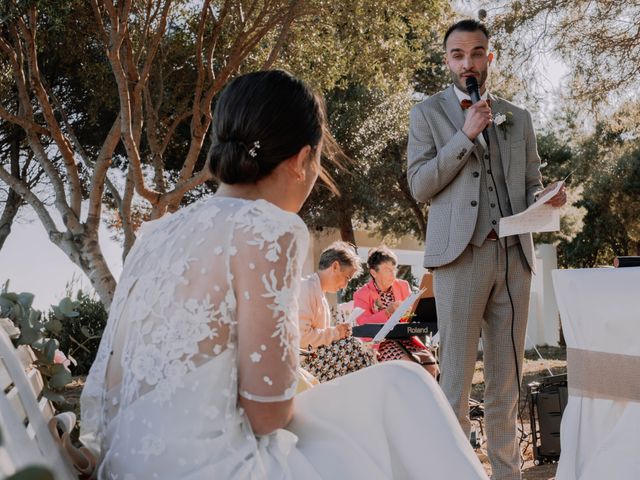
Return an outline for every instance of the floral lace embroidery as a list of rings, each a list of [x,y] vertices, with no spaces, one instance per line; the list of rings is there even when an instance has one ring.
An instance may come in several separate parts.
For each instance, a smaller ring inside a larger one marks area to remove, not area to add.
[[[195,430],[203,429],[202,418],[208,418],[211,438],[223,439],[244,416],[237,410],[238,376],[237,359],[243,358],[261,372],[256,379],[269,392],[267,397],[253,396],[259,401],[291,398],[295,392],[295,376],[283,387],[277,372],[283,368],[264,364],[266,358],[277,358],[293,371],[297,366],[297,314],[296,293],[291,287],[292,278],[299,278],[301,259],[306,253],[307,237],[306,227],[297,216],[282,211],[265,201],[252,202],[235,199],[212,198],[202,201],[143,227],[141,236],[129,255],[113,301],[102,343],[83,393],[83,437],[97,453],[105,455],[104,464],[112,466],[115,458],[130,454],[152,462],[154,456],[161,456],[167,447],[165,440],[174,426],[180,432],[183,423],[193,421]],[[265,318],[271,316],[272,334],[236,356],[238,302],[258,302],[267,300]],[[247,275],[255,276],[255,288],[234,292],[232,285],[239,272],[229,270],[231,257],[238,259],[239,244],[234,244],[234,232],[242,232],[247,241],[241,248],[255,248],[260,257],[273,264],[285,261],[284,278],[278,277],[273,270],[255,275],[256,262],[245,262]],[[230,363],[219,368],[225,373],[202,382],[197,375],[205,365],[214,365],[218,358]],[[184,452],[181,457],[211,462],[211,451]],[[173,414],[160,420],[149,418],[158,408]],[[237,454],[222,448],[217,454],[228,459]],[[151,398],[149,408],[130,408]],[[109,384],[109,379],[120,374],[121,383]],[[111,431],[111,444],[104,444],[107,428]],[[123,479],[125,475],[109,474],[106,478]],[[114,350],[123,352],[119,360],[112,356]],[[129,430],[132,425],[140,425],[137,431]],[[200,399],[201,395],[212,395],[209,399]],[[242,391],[249,399],[252,394]]]

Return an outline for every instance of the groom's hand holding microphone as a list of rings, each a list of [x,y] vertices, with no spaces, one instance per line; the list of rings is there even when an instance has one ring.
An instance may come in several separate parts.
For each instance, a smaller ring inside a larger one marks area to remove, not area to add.
[[[471,141],[474,141],[481,132],[487,144],[489,143],[487,134],[485,130],[493,122],[492,111],[487,101],[480,98],[478,82],[474,75],[469,74],[465,77],[467,92],[471,99],[472,104],[467,110],[464,124],[462,130]]]
[[[491,109],[488,105],[486,101],[482,100],[468,108],[464,124],[462,128],[463,133],[473,142],[481,132],[490,125],[493,120]]]

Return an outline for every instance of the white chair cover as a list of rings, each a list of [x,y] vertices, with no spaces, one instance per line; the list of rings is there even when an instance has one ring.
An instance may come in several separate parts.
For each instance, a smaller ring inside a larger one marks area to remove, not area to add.
[[[566,343],[568,348],[604,353],[640,356],[640,268],[604,269],[555,270],[552,275]],[[640,437],[637,432],[640,425],[640,402],[631,400],[603,398],[591,398],[572,392],[571,363],[568,363],[570,395],[561,423],[561,456],[556,478],[560,480],[599,480],[604,479],[631,480],[640,478],[640,462],[637,455],[640,450]],[[625,367],[624,362],[605,366],[609,375],[619,375]],[[639,382],[640,371],[623,373],[630,382]],[[588,382],[599,382],[597,368]],[[613,397],[617,392],[609,392]]]

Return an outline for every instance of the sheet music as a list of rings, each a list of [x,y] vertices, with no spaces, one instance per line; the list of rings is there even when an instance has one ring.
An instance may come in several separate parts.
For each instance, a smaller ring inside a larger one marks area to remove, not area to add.
[[[382,327],[373,339],[373,342],[379,342],[385,339],[386,335],[398,324],[404,315],[406,315],[411,308],[414,302],[421,296],[425,289],[412,293],[409,297],[404,300],[392,315]]]
[[[503,237],[525,233],[557,231],[560,230],[560,209],[544,203],[556,195],[564,184],[564,180],[558,182],[554,188],[539,198],[530,206],[524,211],[508,217],[504,217],[500,219],[499,230],[499,236]]]

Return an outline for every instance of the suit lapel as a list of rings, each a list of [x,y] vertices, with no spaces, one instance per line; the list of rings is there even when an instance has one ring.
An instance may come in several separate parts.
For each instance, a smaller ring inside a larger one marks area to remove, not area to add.
[[[465,118],[463,110],[460,106],[460,102],[454,90],[453,84],[451,86],[442,92],[440,99],[444,111],[450,121],[456,129],[461,130],[464,124]],[[477,139],[474,143],[476,151],[477,158],[483,158],[484,150],[480,142]]]
[[[510,162],[510,139],[507,132],[506,138],[502,129],[492,124],[490,128],[493,133],[491,140],[497,140],[505,179],[508,177]],[[493,115],[495,119],[495,116],[500,113],[507,113],[503,110],[504,104],[498,98],[490,94]]]
[[[442,93],[440,100],[442,104],[442,108],[452,124],[458,129],[462,128],[464,124],[464,114],[459,102],[458,98],[455,93],[452,85]]]

